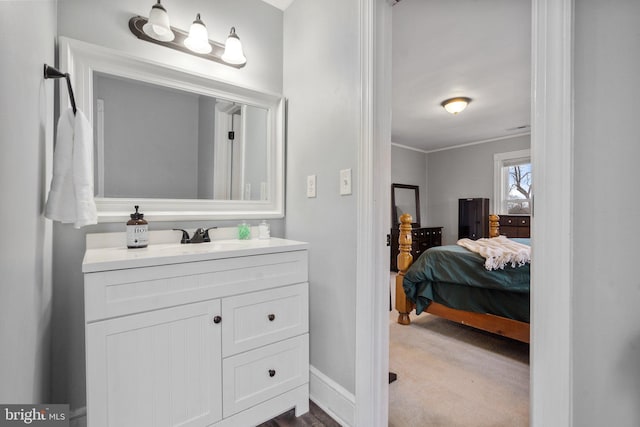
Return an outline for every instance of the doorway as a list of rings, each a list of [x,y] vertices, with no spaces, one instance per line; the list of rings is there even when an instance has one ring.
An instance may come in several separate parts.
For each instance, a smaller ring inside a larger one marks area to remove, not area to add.
[[[532,237],[535,244],[546,248],[544,252],[536,253],[532,276],[532,316],[535,320],[531,335],[531,425],[571,425],[571,299],[571,273],[565,266],[571,256],[571,242],[568,230],[571,218],[570,202],[571,194],[572,107],[571,102],[572,72],[571,68],[573,7],[571,0],[532,0],[533,79],[532,152],[534,171],[539,187],[546,190],[536,196],[532,226]],[[373,296],[375,303],[372,308],[359,307],[356,327],[364,335],[359,335],[358,346],[372,351],[363,363],[356,364],[356,425],[386,425],[387,378],[384,354],[388,352],[388,334],[383,330],[387,324],[388,289],[379,286]],[[385,55],[390,55],[390,44],[387,35],[390,28],[390,5],[385,1],[363,0],[362,50],[366,66],[376,71],[375,75],[363,72],[363,87],[375,87],[376,101],[382,105],[390,100],[390,93],[385,90],[390,74],[386,68]],[[389,142],[384,143],[389,118],[381,111],[373,115],[373,102],[364,103],[364,116],[379,118],[375,126],[363,118],[364,129],[373,129],[371,135],[367,135],[360,151],[366,151],[373,145],[373,161],[360,170],[361,177],[370,180],[374,173],[388,173]],[[366,241],[376,241],[370,230],[383,231],[389,204],[373,203],[365,198],[358,207],[374,209],[374,215],[359,227]],[[363,263],[363,267],[372,269],[379,278],[383,276],[381,268],[388,260],[388,250],[380,248],[370,252],[371,258]],[[388,185],[371,186],[372,195],[378,200],[388,201]],[[359,296],[370,295],[370,287],[359,277],[357,292]],[[382,52],[380,61],[372,52]],[[372,275],[362,274],[363,279]]]
[[[423,233],[442,226],[442,245],[455,245],[458,238],[458,200],[469,198],[494,200],[494,154],[530,149],[531,1],[527,0],[439,1],[402,0],[392,8],[393,29],[392,33],[393,83],[391,181],[406,184],[421,184],[422,216],[414,220]],[[435,424],[463,425],[475,420],[477,425],[527,425],[529,416],[529,349],[527,345],[500,338],[448,322],[429,314],[412,316],[410,326],[398,326],[392,315],[390,329],[390,370],[398,373],[398,381],[389,387],[390,404],[389,413],[390,425]],[[454,116],[440,106],[444,99],[466,97],[472,99],[466,109]],[[464,29],[464,34],[457,37],[443,31],[453,23]],[[458,400],[453,412],[450,402]],[[502,214],[491,208],[488,213]]]

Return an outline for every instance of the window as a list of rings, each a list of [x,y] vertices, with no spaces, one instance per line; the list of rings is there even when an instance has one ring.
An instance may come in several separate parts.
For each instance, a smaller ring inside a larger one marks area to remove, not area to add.
[[[523,150],[519,151],[504,153],[499,153],[494,155],[494,210],[498,215],[503,214],[516,215],[520,214],[525,215],[531,215],[532,183],[532,174],[530,150]]]

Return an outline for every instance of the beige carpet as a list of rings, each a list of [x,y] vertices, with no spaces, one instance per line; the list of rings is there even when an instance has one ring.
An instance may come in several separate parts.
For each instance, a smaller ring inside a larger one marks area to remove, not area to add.
[[[441,427],[517,427],[529,425],[529,345],[486,333],[427,314],[411,315],[412,325],[403,326],[396,323],[397,311],[390,314],[390,370],[398,374],[398,380],[390,384],[389,427],[410,427],[414,426]]]

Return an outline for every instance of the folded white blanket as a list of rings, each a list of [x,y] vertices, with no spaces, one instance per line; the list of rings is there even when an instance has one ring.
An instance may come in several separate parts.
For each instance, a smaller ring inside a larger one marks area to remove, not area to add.
[[[513,267],[521,266],[531,262],[531,247],[529,246],[509,239],[504,236],[499,236],[494,238],[485,238],[474,240],[466,238],[458,240],[457,244],[471,251],[479,254],[485,258],[485,268],[488,270],[504,269],[505,266],[509,264]]]

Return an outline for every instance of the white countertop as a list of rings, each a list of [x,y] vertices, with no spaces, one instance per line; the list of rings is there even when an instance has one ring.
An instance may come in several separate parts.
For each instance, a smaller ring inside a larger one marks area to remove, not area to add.
[[[145,248],[129,249],[125,246],[87,249],[83,260],[82,271],[86,273],[162,265],[188,262],[192,262],[243,256],[248,256],[308,249],[308,244],[304,242],[275,238],[261,240],[257,239],[245,240],[217,240],[206,243],[189,244],[169,243],[151,244]]]

